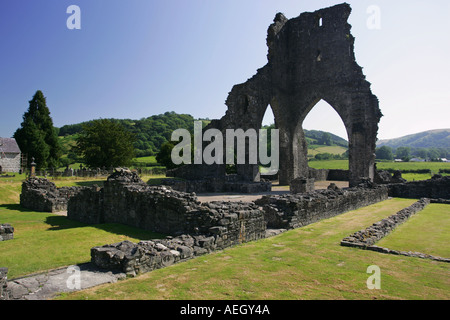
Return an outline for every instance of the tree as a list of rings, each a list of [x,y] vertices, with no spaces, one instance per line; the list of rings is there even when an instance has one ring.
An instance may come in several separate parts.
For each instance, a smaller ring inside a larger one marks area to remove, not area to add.
[[[393,160],[393,155],[392,148],[388,146],[383,146],[381,147],[376,149],[376,158],[382,160]]]
[[[168,169],[172,169],[178,167],[173,162],[171,157],[172,149],[176,146],[171,142],[170,141],[163,144],[160,149],[156,156],[156,161],[160,164],[164,166]]]
[[[322,135],[321,139],[320,140],[320,144],[327,145],[327,146],[331,146],[332,144],[332,139],[331,134],[327,132],[323,132]]]
[[[409,161],[409,160],[411,157],[411,148],[409,147],[400,147],[396,149],[396,157],[401,159],[404,161]]]
[[[92,121],[83,125],[83,129],[80,134],[76,139],[76,145],[74,148],[75,152],[83,158],[85,163],[89,167],[94,168],[109,167],[126,166],[130,165],[132,160],[135,156],[135,150],[134,146],[135,138],[134,134],[126,130],[120,123],[105,119],[101,119]]]
[[[39,89],[30,101],[28,110],[24,113],[21,127],[16,130],[14,136],[22,152],[26,154],[28,163],[31,163],[31,159],[34,158],[38,169],[50,167],[59,167],[59,158],[61,154],[61,148],[57,134],[57,130],[53,125],[53,121],[50,115],[49,109],[46,105],[46,99]]]

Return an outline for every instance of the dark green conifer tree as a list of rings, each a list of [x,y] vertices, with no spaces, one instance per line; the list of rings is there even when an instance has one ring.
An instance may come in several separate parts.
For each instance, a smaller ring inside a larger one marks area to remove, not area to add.
[[[28,165],[31,163],[31,159],[34,158],[38,169],[57,168],[59,165],[59,158],[61,154],[61,147],[58,138],[56,129],[53,125],[53,121],[50,115],[50,111],[46,104],[46,99],[43,94],[39,89],[30,101],[28,110],[24,113],[21,127],[16,130],[14,136],[22,152],[26,154]]]

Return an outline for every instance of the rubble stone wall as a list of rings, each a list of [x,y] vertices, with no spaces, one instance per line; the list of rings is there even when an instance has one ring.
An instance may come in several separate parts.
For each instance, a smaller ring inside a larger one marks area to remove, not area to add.
[[[422,198],[439,199],[450,199],[450,176],[443,177],[439,175],[435,175],[432,179],[420,181],[415,181],[397,184],[389,184],[389,195],[393,197],[406,198],[418,199]]]
[[[289,229],[301,227],[327,218],[379,202],[388,199],[388,188],[383,186],[378,186],[371,188],[358,188],[340,189],[336,187],[334,189],[320,190],[308,193],[264,196],[259,199],[254,202],[263,209],[268,228],[280,228]]]
[[[7,278],[8,268],[1,267],[0,270],[0,300],[9,300],[9,294],[7,288]]]
[[[163,186],[150,186],[141,181],[136,174],[124,171],[115,173],[108,178],[102,189],[86,189],[70,198],[68,208],[68,218],[86,223],[119,223],[169,235],[192,234],[213,235],[218,237],[220,242],[225,246],[258,239],[264,237],[266,227],[263,214],[254,203],[243,203],[219,201],[201,204],[195,194],[179,192]]]
[[[22,191],[20,197],[20,203],[22,207],[32,210],[42,212],[53,212],[66,211],[67,207],[68,199],[84,189],[86,187],[69,187],[57,188],[54,183],[44,178],[30,178],[22,183]]]
[[[13,227],[9,224],[1,224],[0,227],[0,241],[12,240],[14,235],[14,227]]]

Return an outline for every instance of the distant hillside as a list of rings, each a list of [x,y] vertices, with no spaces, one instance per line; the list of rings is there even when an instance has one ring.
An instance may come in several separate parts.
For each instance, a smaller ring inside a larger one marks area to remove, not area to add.
[[[423,148],[450,148],[450,129],[439,129],[437,130],[432,130],[409,135],[402,137],[393,139],[389,139],[381,140],[377,142],[377,147],[388,146],[394,149],[400,147]]]

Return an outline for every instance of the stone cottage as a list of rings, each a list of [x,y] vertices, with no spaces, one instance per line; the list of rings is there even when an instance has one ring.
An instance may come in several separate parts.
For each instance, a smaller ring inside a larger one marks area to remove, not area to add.
[[[0,138],[0,173],[5,172],[20,172],[21,166],[21,152],[19,146],[14,138]]]

